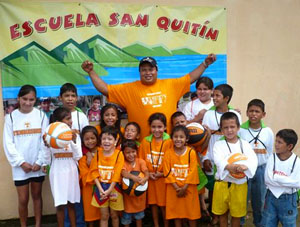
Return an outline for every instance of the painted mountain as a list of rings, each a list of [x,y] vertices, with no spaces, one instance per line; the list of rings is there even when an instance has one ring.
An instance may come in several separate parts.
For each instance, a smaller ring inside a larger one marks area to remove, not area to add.
[[[105,70],[104,66],[97,62],[86,53],[82,51],[80,45],[72,39],[70,39],[57,47],[51,51],[56,57],[59,61],[64,62],[67,66],[81,75],[84,76],[87,74],[82,70],[81,65],[83,61],[88,60],[93,63],[95,72],[99,75],[101,76],[106,75],[109,73]]]
[[[188,48],[182,48],[171,50],[170,50],[166,47],[163,45],[149,46],[139,42],[133,44],[123,48],[124,51],[134,56],[164,56],[183,55],[199,55],[200,53],[194,51]]]
[[[2,83],[3,87],[18,86],[22,85],[27,83],[35,86],[52,85],[62,84],[68,81],[77,84],[87,84],[89,83],[87,79],[70,68],[62,62],[56,59],[56,57],[50,52],[35,42],[33,42],[15,52],[3,60],[4,65],[4,69],[2,73]]]
[[[81,44],[82,49],[86,50],[88,49],[90,54],[92,54],[88,56],[91,56],[98,62],[107,67],[134,67],[138,66],[139,62],[138,60],[131,55],[126,52],[108,41],[102,37],[98,35],[97,35]]]
[[[15,52],[2,60],[2,87],[18,87],[24,84],[31,84],[35,86],[47,86],[60,85],[69,82],[78,85],[84,85],[89,84],[86,73],[81,69],[81,65],[84,60],[88,60],[93,62],[96,73],[100,76],[108,76],[108,68],[138,67],[139,61],[139,57],[145,56],[168,57],[176,55],[200,55],[200,54],[188,48],[182,48],[171,50],[162,45],[149,46],[139,42],[135,43],[121,49],[121,48],[110,42],[99,35],[96,35],[80,44],[72,39],[70,39],[50,51],[46,49],[34,41]],[[115,77],[118,75],[110,75]]]

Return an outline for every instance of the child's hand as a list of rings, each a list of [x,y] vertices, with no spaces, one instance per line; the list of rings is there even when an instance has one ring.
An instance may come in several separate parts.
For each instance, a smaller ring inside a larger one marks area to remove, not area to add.
[[[32,167],[32,171],[35,172],[40,170],[41,168],[41,166],[37,164],[34,164]]]
[[[23,162],[21,166],[21,167],[25,173],[30,173],[28,172],[32,171],[32,165],[26,162]]]
[[[76,142],[77,134],[75,130],[72,130],[72,140],[75,144]]]
[[[156,172],[155,175],[157,179],[165,176],[164,175],[162,172],[161,172]]]
[[[138,182],[140,185],[144,185],[146,183],[147,179],[148,178],[140,178]]]
[[[109,190],[104,191],[104,193],[102,195],[103,199],[104,199],[108,198],[111,192],[111,190],[107,189]]]
[[[81,66],[84,71],[88,73],[91,73],[89,72],[93,71],[93,63],[87,60],[83,62]]]
[[[91,161],[93,158],[92,152],[88,151],[86,154],[87,158],[87,165],[90,166],[91,162]]]
[[[194,120],[195,122],[202,123],[203,118],[205,113],[206,113],[207,110],[205,109],[203,109],[199,111],[197,115],[195,115]]]
[[[155,173],[151,172],[149,174],[149,178],[153,180],[157,180],[156,175]]]
[[[47,173],[47,166],[42,166],[42,171],[43,173]]]
[[[44,145],[49,148],[50,148],[50,145],[47,143],[46,138],[46,133],[42,136],[44,144]]]
[[[182,198],[180,197],[185,197],[186,193],[184,187],[180,187],[178,191],[177,192],[177,197]]]
[[[237,164],[237,172],[243,172],[249,169],[248,168],[246,165],[241,164]]]
[[[236,164],[229,164],[224,168],[226,169],[231,173],[238,174],[236,173],[240,173],[240,171],[238,171],[238,166],[240,165]]]
[[[211,161],[207,159],[207,160],[204,161],[203,166],[203,167],[206,172],[210,172],[212,169],[212,165]]]
[[[138,176],[132,176],[131,178],[135,183],[139,183],[139,182],[141,178]]]

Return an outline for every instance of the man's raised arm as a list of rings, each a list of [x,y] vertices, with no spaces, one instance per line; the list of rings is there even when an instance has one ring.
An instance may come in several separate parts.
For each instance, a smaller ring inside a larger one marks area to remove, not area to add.
[[[209,54],[203,62],[204,63],[202,63],[196,68],[191,72],[190,73],[190,82],[191,84],[195,82],[196,80],[200,78],[200,77],[203,73],[207,67],[216,61],[216,55],[214,54]]]
[[[104,95],[107,96],[108,96],[108,90],[107,83],[104,82],[96,73],[93,68],[93,63],[89,61],[84,61],[81,66],[84,71],[88,73],[90,77],[95,88]]]

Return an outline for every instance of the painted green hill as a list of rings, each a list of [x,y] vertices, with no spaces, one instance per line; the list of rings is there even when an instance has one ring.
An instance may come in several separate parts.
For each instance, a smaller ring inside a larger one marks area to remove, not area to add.
[[[70,39],[57,47],[50,52],[56,56],[56,60],[57,59],[63,62],[70,68],[78,73],[83,76],[87,74],[87,73],[82,70],[81,65],[83,61],[88,60],[94,63],[94,69],[99,76],[108,75],[108,73],[104,68],[103,66],[102,66],[93,59],[86,54],[80,49],[80,45],[72,39]]]
[[[155,53],[152,48],[140,43],[135,43],[133,44],[123,48],[124,51],[135,56],[155,56]]]
[[[3,64],[2,70],[1,75],[2,73],[2,79],[1,77],[2,83],[2,87],[23,86],[22,85],[26,84],[26,82],[24,79],[26,78],[23,73],[12,67],[6,64]]]
[[[145,44],[138,42],[123,48],[124,51],[131,54],[131,55],[138,56],[172,56],[172,52],[169,49],[162,45],[156,45],[158,46],[151,47]]]
[[[69,82],[79,85],[84,84],[88,84],[88,80],[68,67],[64,64],[55,58],[56,56],[51,53],[41,46],[35,42],[33,42],[20,49],[4,59],[3,58],[3,62],[14,69],[19,72],[18,75],[18,81],[8,82],[9,78],[3,78],[3,86],[19,86],[19,80],[34,85],[60,85],[64,83]]]
[[[172,52],[173,55],[197,55],[201,54],[197,52],[188,48],[181,48],[177,49],[173,49]]]
[[[133,67],[138,66],[139,62],[138,60],[118,47],[108,41],[102,37],[98,35],[97,35],[81,44],[81,50],[86,50],[86,44],[90,50],[91,48],[93,58],[102,65],[108,67]]]

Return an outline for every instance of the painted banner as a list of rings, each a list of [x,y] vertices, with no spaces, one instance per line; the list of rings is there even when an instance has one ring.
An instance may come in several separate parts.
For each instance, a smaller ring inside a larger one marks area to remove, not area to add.
[[[215,84],[226,83],[226,9],[218,7],[179,7],[155,5],[139,5],[112,3],[82,2],[40,2],[18,1],[0,1],[0,32],[0,52],[2,91],[4,99],[16,98],[19,87],[25,84],[31,84],[36,86],[39,97],[49,97],[58,96],[60,86],[69,81],[77,86],[79,95],[98,95],[88,76],[81,68],[82,62],[87,59],[94,63],[95,71],[109,84],[128,82],[139,80],[138,64],[140,59],[145,56],[153,56],[158,62],[158,75],[161,79],[181,76],[191,71],[202,62],[208,53],[216,53],[217,61],[205,71],[205,75],[213,79]],[[195,90],[193,84],[190,89]]]

